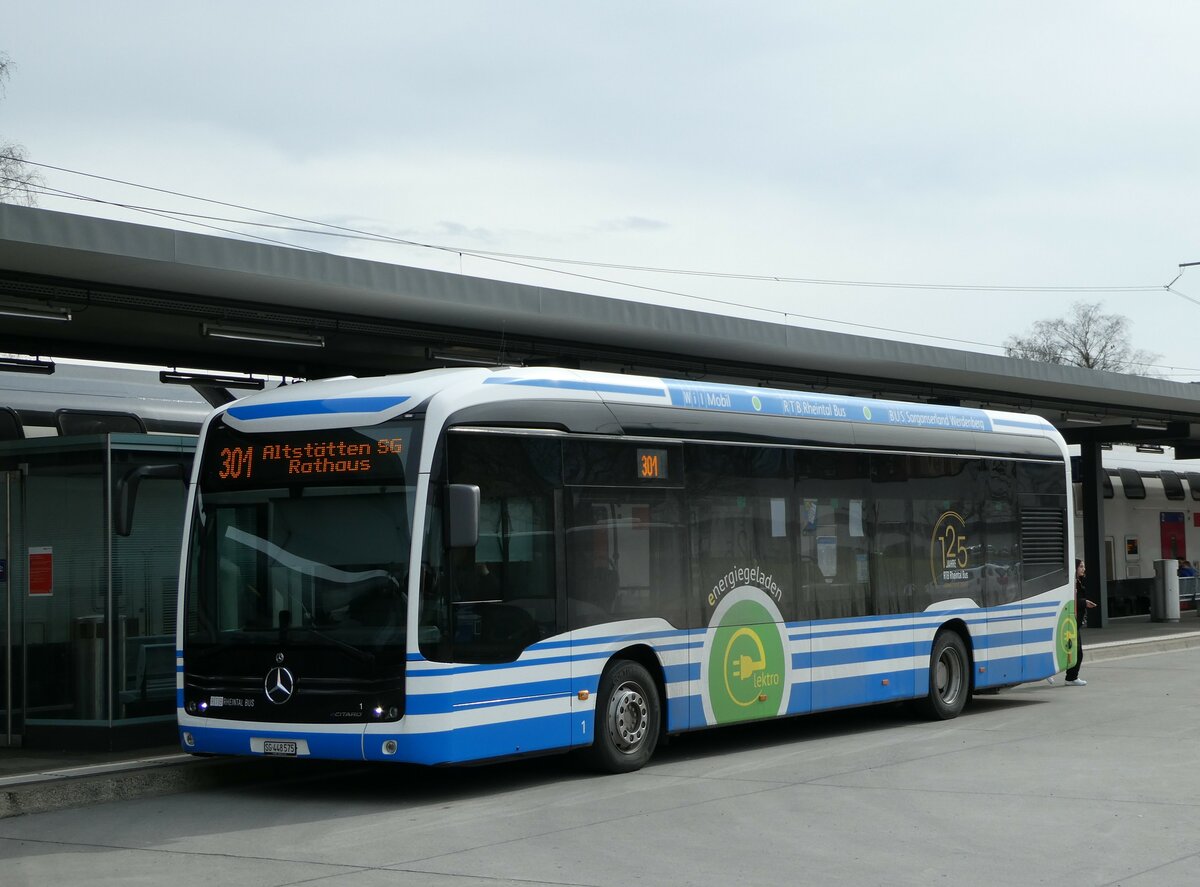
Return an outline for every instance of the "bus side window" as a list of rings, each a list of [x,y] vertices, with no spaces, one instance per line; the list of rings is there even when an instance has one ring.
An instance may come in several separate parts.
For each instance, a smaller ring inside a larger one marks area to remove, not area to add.
[[[561,485],[561,443],[552,437],[467,433],[451,433],[446,440],[449,483],[475,484],[480,490],[479,541],[473,549],[452,549],[445,556],[447,586],[437,591],[445,600],[440,657],[460,662],[499,662],[516,660],[528,646],[558,629],[555,525],[557,492]]]
[[[443,542],[443,520],[442,491],[439,484],[430,484],[430,501],[427,509],[419,592],[418,635],[422,655],[433,661],[446,661],[450,659],[450,626],[446,553]]]
[[[567,539],[568,626],[573,628],[626,619],[659,617],[680,628],[686,621],[685,589],[686,585],[685,537],[680,492],[668,489],[570,489]]]
[[[867,534],[871,527],[871,515],[868,510],[869,457],[864,454],[822,451],[805,451],[797,454],[796,474],[801,578],[808,606],[807,618],[820,619],[860,617],[873,614],[874,608],[871,598],[871,560]]]
[[[784,621],[796,618],[793,557],[798,531],[792,506],[793,454],[789,449],[770,447],[752,447],[712,444],[696,444],[687,446],[688,506],[695,588],[694,597],[699,603],[698,624],[708,625],[723,597],[738,583],[754,584],[774,600]]]

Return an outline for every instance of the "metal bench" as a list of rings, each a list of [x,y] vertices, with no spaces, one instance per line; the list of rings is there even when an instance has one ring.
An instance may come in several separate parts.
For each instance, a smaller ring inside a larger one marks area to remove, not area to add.
[[[120,702],[127,704],[142,702],[160,701],[173,698],[176,690],[176,666],[175,645],[171,643],[154,643],[140,644],[138,648],[133,686],[119,693]]]

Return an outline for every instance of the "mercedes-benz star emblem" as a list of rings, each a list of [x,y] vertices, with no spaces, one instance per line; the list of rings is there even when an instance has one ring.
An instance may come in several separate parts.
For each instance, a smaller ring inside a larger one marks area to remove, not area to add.
[[[272,704],[284,704],[291,698],[294,690],[294,677],[287,668],[277,667],[272,669],[267,673],[264,683],[265,695]]]

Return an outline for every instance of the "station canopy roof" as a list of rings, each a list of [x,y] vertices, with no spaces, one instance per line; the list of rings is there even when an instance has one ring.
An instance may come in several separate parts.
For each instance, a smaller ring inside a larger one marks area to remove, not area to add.
[[[395,373],[463,363],[514,363],[558,365],[870,396],[912,402],[950,403],[1040,414],[1061,429],[1070,441],[1139,442],[1174,445],[1179,457],[1200,457],[1200,386],[882,339],[447,273],[292,248],[16,206],[0,204],[0,352],[312,378]],[[971,314],[987,314],[981,302]]]

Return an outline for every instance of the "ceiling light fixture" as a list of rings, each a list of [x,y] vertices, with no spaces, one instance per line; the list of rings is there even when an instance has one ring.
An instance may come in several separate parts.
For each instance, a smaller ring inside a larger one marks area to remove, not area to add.
[[[265,379],[200,373],[184,373],[176,371],[160,371],[159,375],[160,381],[165,384],[206,385],[230,388],[245,388],[257,390],[262,390],[265,385]]]
[[[1097,416],[1079,415],[1074,415],[1064,414],[1064,420],[1066,423],[1087,425],[1101,425],[1103,421],[1101,417]]]
[[[1144,430],[1164,432],[1168,430],[1168,426],[1164,423],[1147,420],[1134,419],[1132,422],[1132,427],[1139,430]]]
[[[209,337],[266,344],[289,345],[320,348],[325,347],[325,337],[321,334],[219,323],[203,322],[201,326],[202,335]]]
[[[428,360],[445,362],[475,366],[519,366],[523,365],[520,361],[508,360],[501,360],[499,355],[492,357],[480,354],[473,354],[438,351],[427,349],[426,356]]]
[[[6,371],[48,375],[55,373],[56,365],[52,360],[31,359],[8,357],[0,357],[0,371]]]
[[[35,303],[5,302],[0,302],[0,316],[12,317],[26,319],[46,320],[63,322],[72,320],[72,314],[70,309],[66,307]]]

